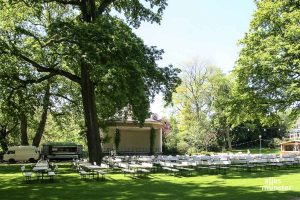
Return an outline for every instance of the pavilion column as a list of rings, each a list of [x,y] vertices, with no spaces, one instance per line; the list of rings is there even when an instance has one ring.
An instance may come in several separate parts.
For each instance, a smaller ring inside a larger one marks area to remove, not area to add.
[[[162,153],[162,128],[160,128],[159,131],[159,152]]]

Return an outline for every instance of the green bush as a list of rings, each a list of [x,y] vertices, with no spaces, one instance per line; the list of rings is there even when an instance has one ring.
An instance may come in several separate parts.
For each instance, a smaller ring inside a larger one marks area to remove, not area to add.
[[[177,149],[179,154],[184,154],[188,153],[189,148],[190,146],[184,141],[179,141],[177,145]]]
[[[279,147],[282,141],[278,138],[274,138],[269,142],[268,147],[274,149]]]

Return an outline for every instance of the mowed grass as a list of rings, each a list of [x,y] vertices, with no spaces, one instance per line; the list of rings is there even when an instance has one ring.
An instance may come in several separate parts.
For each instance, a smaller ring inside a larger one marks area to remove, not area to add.
[[[295,200],[300,199],[300,169],[278,170],[280,171],[273,170],[254,172],[240,172],[232,171],[225,175],[203,175],[199,174],[191,177],[179,177],[162,174],[153,174],[146,178],[134,178],[126,177],[122,174],[111,174],[107,175],[106,180],[95,180],[91,179],[85,180],[81,180],[80,176],[70,168],[70,164],[64,163],[59,163],[59,173],[54,182],[49,182],[47,178],[44,182],[34,180],[29,183],[25,183],[20,170],[21,165],[15,164],[16,165],[0,164],[0,199],[6,200],[7,199],[52,199],[50,200],[60,199],[73,200],[78,199],[82,200],[95,199],[130,199],[134,200],[153,199],[168,199],[172,200],[179,199],[187,200],[191,199],[224,200],[228,199],[237,200]],[[267,186],[267,191],[263,191],[262,188]]]
[[[259,153],[264,154],[280,154],[280,152],[281,152],[279,148],[275,149],[266,148],[262,148],[260,152],[260,149],[258,148],[250,148],[249,150],[251,154],[261,154]],[[243,153],[247,153],[248,149],[234,149],[230,152],[235,153],[241,152]]]

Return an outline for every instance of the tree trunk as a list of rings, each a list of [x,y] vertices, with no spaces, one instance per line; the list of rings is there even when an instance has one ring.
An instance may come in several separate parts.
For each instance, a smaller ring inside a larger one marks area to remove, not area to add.
[[[27,121],[27,117],[25,113],[26,111],[26,100],[25,100],[23,95],[24,91],[18,91],[19,100],[19,104],[20,108],[19,107],[20,115],[20,122],[21,140],[21,145],[22,145],[26,146],[30,144],[28,142],[27,129],[28,124]]]
[[[84,115],[86,127],[87,143],[88,143],[89,159],[90,162],[95,162],[100,164],[102,160],[102,154],[101,141],[98,121],[97,116],[96,104],[95,99],[95,88],[94,84],[91,79],[90,72],[90,66],[82,60],[81,65],[81,89],[82,99],[84,111]],[[80,7],[82,15],[82,19],[87,23],[92,23],[96,18],[96,7],[95,0],[81,0]]]
[[[6,138],[8,134],[8,133],[5,126],[1,126],[0,133],[0,143],[2,150],[2,151],[6,151],[8,150],[8,146]]]
[[[28,123],[27,122],[27,117],[22,111],[21,115],[20,120],[21,138],[21,145],[29,146],[27,145],[29,145],[28,141],[27,130]]]
[[[41,117],[38,128],[36,132],[35,137],[34,137],[32,145],[38,147],[40,144],[41,139],[44,131],[47,119],[49,103],[50,103],[50,86],[48,83],[46,90],[43,100],[43,108]]]
[[[230,134],[230,127],[227,127],[226,130],[226,135],[228,146],[228,150],[231,151],[232,149],[231,141]]]
[[[8,146],[7,142],[5,138],[0,138],[0,143],[2,150],[3,152],[4,150],[4,152],[8,150]]]
[[[89,155],[89,162],[95,162],[100,165],[102,158],[101,140],[100,137],[99,126],[97,117],[97,113],[95,99],[95,90],[94,85],[90,77],[90,69],[88,65],[82,61],[81,66],[81,89],[82,99],[84,111],[84,115],[86,127],[86,131],[88,147]]]
[[[220,135],[223,140],[222,143],[222,152],[225,151],[226,151],[226,136],[222,130],[220,131],[219,129],[218,134],[219,135]]]

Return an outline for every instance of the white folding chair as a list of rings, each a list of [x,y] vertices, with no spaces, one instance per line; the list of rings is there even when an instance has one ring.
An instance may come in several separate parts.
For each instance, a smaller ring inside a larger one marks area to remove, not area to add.
[[[32,176],[32,172],[26,172],[25,167],[26,166],[22,166],[21,169],[23,177],[24,175],[25,181],[26,182],[30,181]]]

